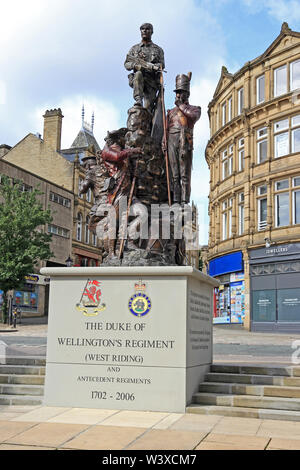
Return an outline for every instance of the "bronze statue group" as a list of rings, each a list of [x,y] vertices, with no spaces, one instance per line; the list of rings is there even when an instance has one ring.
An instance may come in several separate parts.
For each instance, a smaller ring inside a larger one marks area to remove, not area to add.
[[[86,193],[90,187],[94,196],[94,203],[90,215],[90,229],[101,239],[104,265],[180,265],[185,263],[185,243],[182,229],[179,236],[175,228],[176,223],[182,224],[181,217],[190,202],[193,147],[193,128],[201,114],[201,107],[189,105],[191,73],[177,75],[175,90],[175,107],[165,113],[163,75],[165,66],[163,50],[152,42],[153,26],[147,22],[140,27],[142,41],[129,50],[124,65],[129,72],[129,84],[133,89],[134,104],[128,111],[127,127],[107,133],[104,148],[95,154],[92,149],[82,161],[87,175],[81,187],[81,193]],[[170,227],[169,236],[162,236],[164,224]],[[162,211],[152,211],[153,205],[157,205]]]

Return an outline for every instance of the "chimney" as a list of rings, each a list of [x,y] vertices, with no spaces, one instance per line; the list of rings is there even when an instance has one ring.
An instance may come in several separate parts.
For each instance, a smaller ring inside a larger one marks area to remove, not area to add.
[[[60,151],[61,147],[61,142],[62,120],[63,116],[60,108],[56,109],[47,110],[44,115],[44,131],[43,135],[44,143],[56,151]]]
[[[9,152],[9,151],[12,147],[8,145],[4,144],[0,145],[0,158],[2,158],[5,154]]]

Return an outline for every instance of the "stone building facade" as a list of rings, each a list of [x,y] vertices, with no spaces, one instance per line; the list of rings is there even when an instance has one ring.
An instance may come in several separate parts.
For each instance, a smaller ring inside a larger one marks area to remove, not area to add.
[[[20,180],[23,184],[22,191],[30,191],[34,188],[38,188],[42,194],[38,196],[42,205],[43,209],[50,208],[53,219],[51,223],[41,228],[43,230],[53,234],[50,247],[53,253],[53,257],[46,261],[41,261],[34,272],[29,274],[24,281],[23,287],[10,293],[13,305],[19,306],[23,316],[40,316],[47,315],[48,309],[49,280],[40,274],[40,268],[46,266],[66,266],[66,260],[70,254],[72,249],[73,214],[74,206],[74,197],[72,192],[68,190],[0,158],[0,173],[9,177],[12,182]]]
[[[16,165],[69,191],[74,195],[72,239],[72,248],[69,254],[73,261],[73,266],[98,266],[101,261],[101,254],[98,241],[88,229],[88,215],[93,203],[93,196],[90,192],[84,196],[79,196],[79,186],[84,177],[84,169],[81,163],[84,156],[88,153],[98,150],[99,146],[93,134],[93,126],[84,121],[84,109],[82,115],[82,127],[70,148],[61,150],[61,140],[63,115],[60,108],[45,111],[44,117],[44,123],[43,136],[31,133],[26,136],[12,148],[2,145],[2,159]]]
[[[247,329],[266,331],[300,331],[300,33],[291,30],[284,22],[280,33],[264,53],[255,59],[248,62],[233,75],[224,66],[212,100],[209,104],[209,113],[211,136],[206,147],[206,158],[210,171],[209,212],[210,216],[209,239],[207,258],[207,272],[220,280],[220,289],[216,291],[215,322],[243,322]]]

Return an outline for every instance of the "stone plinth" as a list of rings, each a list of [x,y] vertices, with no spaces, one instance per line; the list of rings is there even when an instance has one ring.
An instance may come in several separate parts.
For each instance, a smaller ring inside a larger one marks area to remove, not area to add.
[[[115,267],[83,268],[42,268],[41,273],[51,277],[50,290],[45,391],[45,404],[49,406],[59,406],[179,412],[184,412],[199,384],[212,362],[212,326],[213,288],[218,282],[191,267]]]

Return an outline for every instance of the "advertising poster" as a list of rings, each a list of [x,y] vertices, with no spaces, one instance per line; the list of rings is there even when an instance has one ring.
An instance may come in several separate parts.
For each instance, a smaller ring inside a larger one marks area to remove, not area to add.
[[[213,323],[215,324],[219,324],[230,323],[230,287],[228,286],[220,285],[218,294],[216,297],[216,315],[213,319]]]
[[[35,293],[30,293],[30,303],[31,307],[36,307],[37,305],[37,294]]]
[[[244,289],[245,291],[244,281],[240,281],[231,283],[231,323],[243,323],[245,315],[245,300]]]
[[[23,305],[25,306],[29,306],[30,304],[30,293],[28,292],[23,292]]]
[[[21,305],[22,303],[22,292],[20,291],[15,291],[15,304],[17,305]]]

